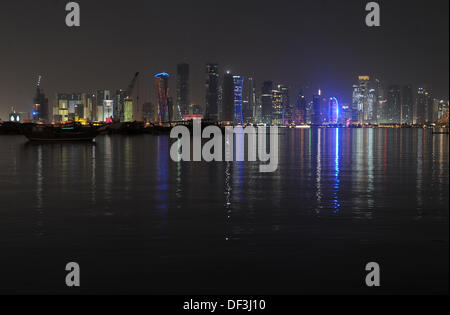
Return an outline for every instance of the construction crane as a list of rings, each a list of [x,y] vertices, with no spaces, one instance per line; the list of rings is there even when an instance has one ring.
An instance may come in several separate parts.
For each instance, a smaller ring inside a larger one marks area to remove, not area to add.
[[[40,84],[42,79],[42,77],[40,74],[38,77],[37,88],[40,88]]]
[[[127,94],[127,98],[130,99],[134,90],[136,83],[138,79],[140,73],[138,71],[134,76],[131,83],[130,84],[128,88]],[[139,97],[140,96],[136,97],[139,98]]]
[[[36,87],[36,95],[34,99],[33,111],[32,112],[33,120],[35,121],[39,121],[41,118],[42,120],[42,106],[44,106],[44,104],[40,104],[41,91],[40,86],[42,78],[42,77],[43,76],[39,75]]]

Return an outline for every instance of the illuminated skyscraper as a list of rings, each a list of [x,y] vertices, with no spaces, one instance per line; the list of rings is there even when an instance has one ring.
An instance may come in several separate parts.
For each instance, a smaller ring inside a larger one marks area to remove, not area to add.
[[[320,89],[318,93],[319,94],[313,95],[312,110],[311,119],[311,123],[314,125],[321,125],[323,121],[322,118],[322,107],[321,109],[322,97]]]
[[[128,95],[127,91],[121,90],[117,90],[116,92],[113,113],[114,111],[114,117],[116,120],[125,121],[125,100],[127,99]]]
[[[434,104],[432,94],[428,89],[425,93],[426,101],[426,122],[431,124],[432,123],[436,122],[437,118],[435,114],[434,108]]]
[[[190,97],[189,90],[189,79],[190,73],[189,64],[182,63],[177,65],[177,92],[176,109],[175,111],[176,115],[176,119],[180,121],[182,120],[184,116],[189,114]]]
[[[96,120],[105,122],[113,119],[114,113],[114,101],[109,90],[98,90],[97,93]],[[72,101],[69,101],[69,119],[72,120],[71,116],[73,109]],[[77,100],[73,103],[76,104]]]
[[[244,77],[242,76],[233,76],[234,88],[234,124],[242,124],[244,123],[243,114],[243,91]]]
[[[207,74],[206,83],[206,112],[205,119],[212,121],[218,121],[219,88],[219,79],[218,64],[206,64],[206,76]]]
[[[273,102],[272,103],[273,93],[273,82],[271,81],[265,81],[263,84],[261,92],[261,122],[265,124],[270,125],[272,124]]]
[[[43,91],[38,84],[36,91],[36,94],[34,98],[34,103],[32,117],[33,115],[33,121],[37,122],[41,121],[45,121],[44,122],[48,120],[49,110],[49,106],[48,99],[45,95]]]
[[[426,94],[424,93],[427,93],[424,88],[418,88],[418,90],[416,96],[415,120],[416,125],[417,124],[425,124],[426,120]]]
[[[402,89],[401,108],[401,123],[404,124],[412,124],[413,122],[413,95],[412,88],[409,84],[408,86],[404,86]]]
[[[334,97],[331,97],[329,101],[329,107],[328,122],[332,124],[336,124],[339,123],[340,108],[338,100]]]
[[[294,111],[294,123],[297,124],[306,124],[307,122],[307,104],[306,97],[304,96],[302,91],[300,91],[297,97],[296,104]]]
[[[154,76],[155,80],[156,96],[157,100],[158,114],[158,122],[166,122],[170,120],[169,114],[169,85],[168,87],[170,75],[166,73],[159,73]]]
[[[228,122],[230,123],[234,122],[234,108],[235,104],[234,93],[234,80],[233,76],[229,70],[223,77],[222,91],[221,112],[222,112],[221,117],[222,122]]]
[[[387,122],[389,123],[398,124],[401,122],[401,98],[400,87],[397,85],[391,85],[393,86],[389,86],[387,98],[388,118]]]
[[[373,87],[369,87],[367,103],[367,107],[365,110],[365,122],[368,123],[375,123],[377,122],[376,113],[377,108],[378,96],[376,88],[376,87],[371,86]]]
[[[272,125],[279,125],[283,124],[283,95],[281,91],[277,90],[273,90],[272,93]]]
[[[369,113],[373,111],[373,105],[375,101],[374,98],[371,104],[372,108],[369,108],[369,90],[370,76],[359,76],[358,80],[358,84],[353,86],[353,109],[354,111],[353,120],[361,124],[369,122]],[[375,94],[373,97],[376,98]]]
[[[292,123],[293,119],[292,114],[293,116],[293,108],[291,107],[289,95],[289,88],[286,86],[282,85],[278,85],[278,92],[279,90],[282,96],[282,123],[284,124],[288,124]]]
[[[256,117],[257,113],[257,99],[255,81],[253,78],[249,77],[244,83],[245,98],[243,102],[243,108],[244,122],[248,123],[252,123],[255,122]]]

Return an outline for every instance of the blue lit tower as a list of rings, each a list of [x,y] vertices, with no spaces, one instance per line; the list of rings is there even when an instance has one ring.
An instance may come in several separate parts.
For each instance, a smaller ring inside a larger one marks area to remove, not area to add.
[[[244,77],[242,76],[233,76],[234,88],[234,123],[237,124],[243,124],[244,120],[243,119],[243,91]]]
[[[234,93],[234,78],[230,71],[227,71],[223,78],[222,91],[222,99],[221,104],[222,110],[222,114],[221,121],[230,123],[234,122],[234,113],[235,109],[234,108],[235,104]]]
[[[333,124],[337,124],[339,121],[339,117],[340,109],[338,100],[334,97],[332,97],[331,99],[330,97],[329,108],[330,111],[328,115],[329,119],[329,123]]]

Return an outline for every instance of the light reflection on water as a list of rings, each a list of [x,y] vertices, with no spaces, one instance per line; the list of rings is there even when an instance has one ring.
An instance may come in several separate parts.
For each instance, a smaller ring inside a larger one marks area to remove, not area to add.
[[[409,213],[415,217],[445,215],[447,196],[444,192],[448,186],[448,135],[433,136],[423,130],[398,130],[366,129],[362,130],[334,129],[306,130],[287,130],[287,134],[281,136],[280,168],[273,174],[262,174],[257,171],[258,163],[253,162],[207,163],[171,162],[169,153],[170,145],[168,137],[98,137],[96,145],[82,144],[24,144],[19,137],[13,155],[1,155],[2,172],[3,178],[13,179],[14,185],[27,193],[27,208],[34,208],[38,211],[44,211],[58,203],[59,198],[64,197],[68,207],[77,208],[80,203],[96,212],[102,209],[113,215],[126,201],[164,218],[173,207],[195,210],[198,206],[219,209],[224,206],[227,212],[233,211],[244,218],[247,209],[254,209],[254,216],[258,217],[258,210],[271,210],[274,221],[278,215],[286,220],[291,216],[316,214],[320,216],[333,214],[356,219],[370,219],[374,216],[390,216],[394,210],[404,215]],[[226,200],[209,198],[221,190]],[[237,141],[238,146],[244,146],[243,141]]]
[[[0,208],[0,243],[6,257],[18,257],[24,252],[40,252],[36,258],[41,265],[52,255],[67,257],[79,256],[97,261],[100,252],[106,266],[112,258],[125,265],[142,263],[142,267],[168,274],[173,268],[184,269],[188,273],[195,268],[209,269],[209,260],[224,267],[238,261],[240,266],[250,263],[263,266],[277,274],[292,262],[292,269],[306,259],[307,266],[317,266],[316,251],[334,258],[348,247],[352,249],[352,261],[358,257],[362,242],[377,244],[386,237],[400,246],[389,254],[392,262],[397,262],[396,252],[408,259],[421,259],[431,252],[440,254],[439,261],[448,268],[448,258],[441,249],[448,245],[449,183],[449,135],[435,135],[420,129],[325,129],[293,130],[285,129],[280,137],[280,163],[276,173],[259,173],[259,162],[192,163],[170,161],[170,144],[168,136],[98,137],[96,143],[38,144],[27,143],[22,137],[0,137],[0,198],[3,202]],[[415,252],[402,251],[404,239],[414,246]],[[237,141],[243,154],[245,143]],[[20,260],[10,259],[11,268]],[[377,247],[380,255],[386,253],[382,247]],[[226,275],[232,281],[239,281],[230,274]],[[417,228],[426,231],[421,234],[416,233]],[[12,276],[10,284],[16,283],[16,278]],[[437,275],[444,269],[435,268]]]

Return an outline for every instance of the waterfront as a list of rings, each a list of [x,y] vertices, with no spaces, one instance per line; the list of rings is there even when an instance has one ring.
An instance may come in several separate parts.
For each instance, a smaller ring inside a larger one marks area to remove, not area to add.
[[[448,293],[449,135],[434,135],[427,129],[318,129],[300,130],[286,129],[280,137],[280,161],[277,173],[259,173],[259,163],[174,163],[170,158],[168,136],[99,136],[95,143],[51,144],[28,143],[23,136],[0,136],[0,249],[0,293],[71,293],[64,285],[66,263],[73,260],[81,264],[83,285],[75,293],[229,294],[372,293],[364,284],[366,263],[376,261],[381,264],[383,286],[374,293]]]

